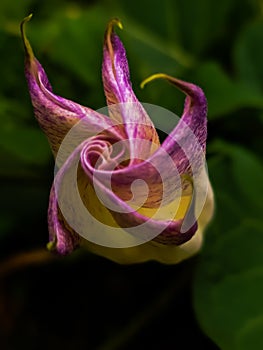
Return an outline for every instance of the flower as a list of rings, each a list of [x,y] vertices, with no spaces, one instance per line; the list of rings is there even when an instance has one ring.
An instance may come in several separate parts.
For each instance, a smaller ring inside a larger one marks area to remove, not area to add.
[[[51,191],[48,214],[48,224],[50,237],[49,248],[63,255],[70,253],[79,245],[87,247],[90,251],[121,263],[131,263],[155,260],[165,263],[177,263],[195,254],[201,247],[203,232],[213,213],[213,192],[205,169],[206,127],[207,102],[203,91],[195,85],[164,74],[155,74],[143,82],[142,86],[154,79],[161,78],[167,80],[186,94],[184,112],[178,124],[161,145],[156,130],[145,109],[135,96],[130,81],[129,70],[124,47],[114,30],[114,26],[123,27],[117,18],[109,22],[105,34],[102,70],[103,83],[110,117],[54,94],[45,72],[41,65],[35,57],[25,33],[25,23],[30,20],[31,14],[21,24],[21,32],[26,54],[25,65],[25,72],[35,116],[48,139],[58,168]]]

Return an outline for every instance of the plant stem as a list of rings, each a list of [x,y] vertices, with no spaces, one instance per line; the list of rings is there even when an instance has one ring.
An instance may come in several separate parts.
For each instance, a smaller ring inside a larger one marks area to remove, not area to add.
[[[29,251],[25,252],[21,252],[8,258],[0,263],[0,279],[5,277],[11,274],[12,273],[24,268],[32,265],[36,265],[40,264],[47,263],[53,260],[55,256],[47,250],[44,248],[39,248]]]

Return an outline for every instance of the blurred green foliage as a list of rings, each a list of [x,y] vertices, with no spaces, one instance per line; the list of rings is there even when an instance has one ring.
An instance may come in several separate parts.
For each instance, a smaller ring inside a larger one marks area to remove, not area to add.
[[[105,105],[101,79],[102,46],[105,26],[111,17],[120,17],[125,29],[119,33],[127,50],[134,90],[141,101],[159,105],[181,114],[184,96],[164,82],[156,82],[141,91],[139,87],[140,82],[149,75],[158,72],[164,72],[201,85],[207,96],[209,107],[208,167],[215,193],[217,206],[215,217],[207,232],[205,245],[199,259],[194,280],[193,297],[197,318],[203,330],[221,349],[259,349],[263,347],[262,297],[263,293],[263,162],[262,158],[263,142],[263,5],[261,0],[222,0],[216,3],[212,0],[174,0],[94,1],[33,0],[13,1],[1,0],[0,7],[1,78],[0,83],[0,169],[2,202],[3,206],[0,216],[0,237],[3,247],[10,241],[14,242],[19,237],[17,245],[12,243],[12,248],[19,251],[21,240],[31,241],[36,239],[36,227],[45,227],[44,216],[47,204],[48,191],[52,178],[52,159],[48,144],[34,119],[23,71],[23,52],[19,31],[19,22],[32,11],[34,16],[28,28],[28,34],[36,55],[45,68],[56,93],[96,109]],[[6,256],[2,249],[1,256]]]

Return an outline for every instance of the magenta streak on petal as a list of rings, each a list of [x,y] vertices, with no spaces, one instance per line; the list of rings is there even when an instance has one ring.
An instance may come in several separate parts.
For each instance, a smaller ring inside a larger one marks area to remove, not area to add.
[[[113,31],[110,35],[111,48],[109,48],[107,40],[105,40],[102,70],[103,83],[108,105],[119,104],[118,106],[114,106],[112,116],[124,124],[128,140],[139,139],[150,141],[158,146],[159,142],[158,136],[152,122],[144,109],[137,99],[134,93],[131,85],[128,64],[124,47],[116,34]],[[148,146],[141,147],[138,143],[135,146],[131,140],[130,145],[130,152],[131,164],[136,163],[140,159],[146,159],[152,152],[152,144],[149,142]]]
[[[81,240],[80,236],[73,231],[69,226],[65,224],[65,221],[62,215],[58,206],[57,198],[54,186],[52,186],[50,194],[48,214],[48,218],[49,238],[51,244],[52,242],[52,249],[58,253],[62,255],[66,255],[72,252],[79,245]]]
[[[178,180],[178,175],[175,171],[176,168],[180,176],[188,174],[191,178],[193,171],[196,175],[202,170],[205,165],[205,148],[207,132],[207,120],[206,116],[207,112],[207,106],[206,99],[202,90],[197,86],[182,81],[176,80],[176,86],[188,95],[186,98],[184,112],[178,124],[155,153],[149,157],[146,161],[138,164],[134,164],[114,171],[111,178],[111,185],[117,195],[124,200],[128,200],[130,196],[130,187],[134,180],[141,179],[145,181],[150,189],[145,207],[159,207],[164,182],[169,188],[169,196],[165,199],[169,202],[174,199],[175,191],[183,184]],[[184,183],[185,189],[189,188],[189,183]],[[100,178],[103,183],[103,171],[102,169]],[[161,177],[156,169],[162,169]]]
[[[124,201],[114,193],[111,189],[104,185],[102,181],[100,181],[99,170],[97,176],[94,177],[93,168],[89,163],[88,141],[81,151],[80,158],[81,164],[83,169],[90,179],[91,183],[97,186],[103,194],[104,199],[106,198],[107,203],[106,207],[114,207],[116,210],[109,210],[118,224],[129,232],[129,227],[132,227],[144,224],[144,228],[143,230],[145,235],[149,235],[153,232],[159,232],[159,235],[154,239],[166,244],[172,244],[179,245],[184,243],[187,241],[193,236],[197,229],[197,222],[192,219],[193,225],[186,231],[181,233],[181,228],[183,223],[183,219],[179,220],[156,220],[145,216],[137,212],[133,209]],[[195,201],[193,200],[188,211],[187,215],[191,216],[191,220],[193,217]],[[124,209],[127,213],[122,213]]]
[[[69,172],[71,169],[73,163],[78,156],[79,158],[79,153],[85,142],[85,141],[77,147],[75,149],[64,163],[57,173],[54,180],[50,193],[48,215],[49,243],[52,250],[60,254],[65,255],[70,253],[80,244],[81,238],[78,233],[75,232],[73,228],[68,225],[60,209],[60,200],[65,201],[61,194],[61,185],[63,178],[64,173]],[[71,209],[68,210],[74,210],[74,202],[71,201],[71,193],[68,189],[72,184],[67,184],[66,192],[68,197],[67,198],[67,207]],[[73,185],[73,189],[77,192],[77,188]],[[76,213],[76,219],[78,214]]]
[[[89,124],[89,131],[90,135],[87,134],[87,137],[101,132],[105,129],[112,128],[114,124],[108,117],[98,113],[89,108],[80,105],[74,102],[58,96],[53,93],[49,82],[44,70],[38,61],[33,57],[34,62],[27,61],[25,70],[32,102],[34,107],[35,115],[41,127],[46,134],[53,150],[54,154],[56,154],[63,139],[69,130],[78,122],[86,118],[86,125]],[[124,135],[119,127],[118,135]]]
[[[197,222],[192,220],[193,224],[187,231],[180,232],[184,220],[155,220],[140,214],[130,207],[127,203],[122,200],[101,182],[94,178],[90,171],[89,162],[89,157],[90,153],[86,151],[92,147],[93,140],[90,139],[85,141],[77,148],[74,151],[63,165],[57,174],[55,179],[56,193],[54,197],[54,191],[51,193],[49,215],[49,222],[50,238],[52,242],[57,241],[56,250],[59,252],[69,252],[72,246],[79,243],[75,238],[74,231],[68,227],[58,208],[57,196],[60,196],[60,200],[66,205],[66,210],[75,211],[74,206],[74,200],[72,205],[72,192],[68,187],[67,182],[63,183],[64,176],[69,174],[79,153],[80,153],[80,163],[85,173],[90,180],[90,183],[96,184],[102,192],[108,203],[114,206],[117,210],[109,211],[118,224],[125,230],[129,232],[129,229],[144,224],[143,231],[138,230],[138,239],[142,231],[144,236],[151,235],[155,231],[159,235],[153,239],[163,244],[180,245],[191,239],[197,229]],[[194,199],[186,215],[192,216],[194,207]],[[75,220],[78,221],[78,213],[74,213]],[[126,210],[128,213],[119,213],[118,210]],[[136,231],[131,234],[136,235]],[[78,189],[75,186],[75,191]],[[73,185],[73,192],[75,185]]]
[[[182,81],[174,78],[170,78],[169,81],[177,87],[187,95],[185,102],[184,112],[178,124],[175,128],[170,135],[172,139],[178,139],[178,136],[181,140],[185,137],[184,133],[186,131],[186,124],[194,134],[203,150],[205,152],[207,133],[207,103],[206,98],[201,88],[193,84]],[[165,143],[170,141],[167,139],[163,145],[165,148]],[[191,144],[187,145],[191,147]],[[186,134],[188,135],[188,131]],[[187,139],[185,143],[186,145]]]
[[[110,110],[111,119],[88,108],[54,94],[44,70],[40,64],[35,58],[24,34],[22,34],[27,54],[25,70],[32,102],[37,120],[49,139],[54,155],[56,155],[63,139],[75,124],[84,120],[88,128],[85,141],[78,146],[64,163],[56,175],[50,196],[50,202],[48,215],[50,239],[59,253],[66,254],[72,251],[80,242],[80,237],[66,222],[59,207],[60,183],[63,188],[63,178],[69,173],[73,160],[76,155],[80,156],[80,165],[85,172],[80,173],[84,180],[84,186],[88,182],[98,187],[110,205],[121,211],[109,209],[112,216],[118,224],[128,232],[130,228],[144,225],[144,233],[159,232],[155,240],[165,244],[179,245],[191,239],[197,229],[197,223],[195,219],[195,189],[192,193],[192,201],[183,220],[157,220],[144,216],[133,209],[126,201],[130,195],[130,188],[134,180],[141,179],[147,183],[150,191],[145,208],[158,208],[162,200],[162,195],[165,190],[164,186],[169,189],[168,202],[174,199],[173,195],[181,185],[180,176],[187,174],[190,177],[204,167],[204,158],[206,138],[206,117],[207,109],[205,96],[200,88],[194,85],[166,76],[168,80],[179,88],[187,95],[183,114],[181,120],[161,146],[154,152],[151,143],[159,146],[159,141],[157,133],[150,119],[132,90],[125,50],[119,38],[112,30],[113,26],[112,21],[106,32],[102,70],[103,81],[105,93]],[[68,208],[76,219],[80,220],[70,194],[64,186]],[[123,144],[119,154],[112,152],[111,145],[126,140],[129,146]],[[128,164],[120,164],[119,160],[129,152]],[[188,217],[192,225],[185,231],[182,227]],[[112,172],[111,183],[113,191],[105,179]],[[115,125],[114,119],[119,121],[121,125]],[[149,141],[147,146],[139,141]],[[193,134],[197,142],[191,142]],[[162,170],[161,178],[158,172],[157,168]],[[179,173],[179,180],[175,171],[175,167]]]

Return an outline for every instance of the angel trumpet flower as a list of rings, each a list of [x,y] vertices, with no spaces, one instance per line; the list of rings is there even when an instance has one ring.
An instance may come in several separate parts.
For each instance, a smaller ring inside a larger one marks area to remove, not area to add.
[[[35,116],[48,139],[55,158],[57,169],[51,191],[48,214],[48,223],[50,239],[48,247],[62,255],[70,253],[79,245],[86,247],[91,251],[120,263],[132,263],[155,260],[165,263],[177,263],[195,254],[201,247],[203,232],[213,213],[213,194],[205,167],[205,154],[207,131],[207,105],[204,93],[198,86],[163,74],[156,74],[144,81],[142,87],[152,80],[160,78],[166,80],[186,94],[184,111],[177,125],[161,145],[156,130],[144,107],[137,99],[132,89],[125,49],[114,30],[114,26],[122,28],[121,24],[116,18],[109,22],[105,34],[102,70],[103,83],[109,112],[109,116],[54,94],[45,72],[35,56],[25,33],[25,23],[31,19],[29,15],[21,24],[21,30],[25,51],[25,72]]]

